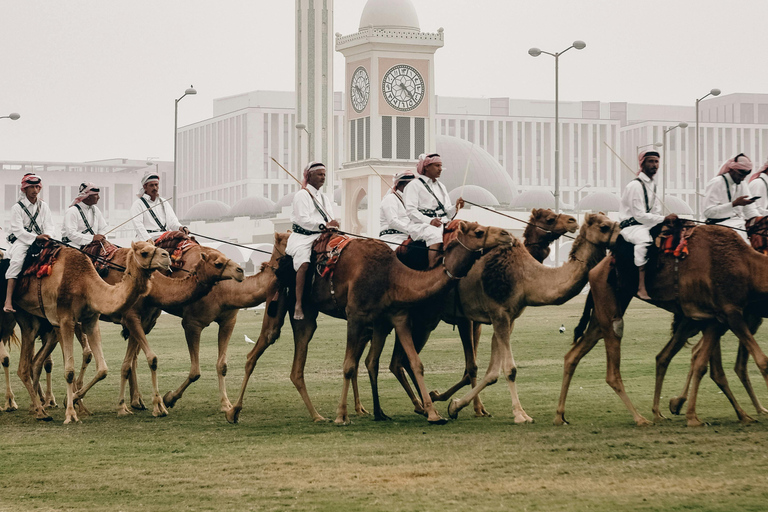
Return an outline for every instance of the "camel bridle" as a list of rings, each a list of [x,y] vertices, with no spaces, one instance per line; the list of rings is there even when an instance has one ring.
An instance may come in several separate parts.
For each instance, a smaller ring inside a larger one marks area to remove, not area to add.
[[[486,248],[487,241],[489,230],[490,229],[486,228],[485,233],[481,247],[477,249],[471,249],[464,244],[461,240],[461,232],[457,234],[456,241],[461,247],[470,253],[474,253],[481,254]],[[454,275],[449,271],[445,264],[445,254],[442,258],[442,263],[443,269],[447,276],[452,280],[460,280],[461,278]]]
[[[139,261],[136,255],[136,251],[132,251],[134,260],[139,268],[146,269],[144,270],[150,269],[152,268],[152,264],[159,248],[155,246],[153,250],[153,252],[149,262],[147,266],[143,266]]]

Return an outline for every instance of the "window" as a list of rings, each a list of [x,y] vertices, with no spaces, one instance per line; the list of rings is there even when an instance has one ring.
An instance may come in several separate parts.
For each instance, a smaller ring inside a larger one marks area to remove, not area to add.
[[[408,117],[396,117],[397,157],[399,159],[410,159],[410,123],[411,119]]]
[[[414,153],[414,158],[418,158],[418,156],[426,151],[425,146],[425,118],[414,118],[414,146],[415,144]]]
[[[392,159],[392,116],[382,116],[382,158]]]

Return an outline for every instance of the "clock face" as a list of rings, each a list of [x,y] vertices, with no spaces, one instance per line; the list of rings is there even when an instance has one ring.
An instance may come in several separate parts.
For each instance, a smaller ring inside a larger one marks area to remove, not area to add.
[[[384,76],[382,83],[382,92],[387,103],[395,109],[401,111],[410,111],[417,107],[421,102],[424,96],[425,90],[424,80],[418,71],[414,67],[402,64],[395,66],[388,70]]]
[[[369,99],[370,89],[370,82],[368,74],[364,67],[360,66],[355,71],[353,74],[350,86],[350,97],[354,110],[359,113],[363,111],[367,105]]]

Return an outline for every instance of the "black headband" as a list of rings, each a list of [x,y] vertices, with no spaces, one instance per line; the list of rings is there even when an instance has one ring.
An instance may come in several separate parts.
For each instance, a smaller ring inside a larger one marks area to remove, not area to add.
[[[651,156],[656,156],[654,157],[660,158],[660,154],[658,152],[654,151],[647,151],[644,156],[644,159]]]

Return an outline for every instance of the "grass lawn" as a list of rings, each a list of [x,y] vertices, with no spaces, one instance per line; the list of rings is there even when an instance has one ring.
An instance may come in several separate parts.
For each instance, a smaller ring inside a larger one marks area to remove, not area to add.
[[[681,416],[647,428],[637,428],[616,394],[605,383],[605,357],[602,342],[581,363],[573,380],[566,410],[570,426],[552,426],[562,374],[562,363],[583,305],[583,295],[560,307],[529,308],[517,323],[512,342],[522,403],[536,424],[514,425],[507,386],[501,381],[481,394],[492,418],[475,418],[470,405],[445,426],[429,426],[424,418],[413,414],[411,404],[387,368],[391,339],[379,380],[384,411],[394,419],[382,423],[355,416],[349,427],[312,423],[289,377],[293,348],[290,327],[255,367],[239,424],[230,426],[220,412],[215,371],[216,326],[204,331],[201,357],[203,374],[165,418],[153,418],[149,410],[119,419],[114,413],[119,389],[119,369],[125,345],[115,326],[102,324],[105,352],[111,373],[90,392],[85,401],[94,414],[75,425],[63,425],[63,409],[49,410],[55,421],[41,424],[28,415],[29,398],[15,375],[19,349],[12,349],[12,381],[20,411],[0,414],[0,510],[364,510],[368,511],[455,510],[765,510],[768,506],[768,421],[742,427],[725,397],[708,377],[703,381],[697,411],[710,426],[690,430]],[[655,356],[669,337],[670,314],[634,302],[626,319],[622,367],[627,392],[644,415],[650,419]],[[311,347],[305,376],[309,392],[320,413],[333,420],[340,391],[345,322],[323,317]],[[178,319],[164,314],[149,339],[160,359],[161,392],[176,388],[188,374],[189,358]],[[441,325],[422,353],[428,387],[446,389],[463,374],[463,357],[457,332]],[[229,348],[228,392],[234,402],[242,379],[245,355],[252,346],[243,337],[257,338],[262,312],[242,311]],[[722,343],[728,378],[739,401],[751,415],[754,411],[732,368],[737,340],[729,334]],[[681,388],[690,361],[687,348],[671,365],[661,404]],[[59,350],[55,351],[54,389],[60,405],[65,398]],[[150,403],[149,373],[142,357],[138,370],[145,402]],[[482,373],[489,358],[490,327],[486,327],[479,356]],[[371,408],[370,386],[363,366],[360,381],[364,406]],[[759,396],[768,403],[765,386],[751,362],[750,371]],[[446,402],[437,406],[446,415]],[[561,323],[568,331],[558,334]]]

